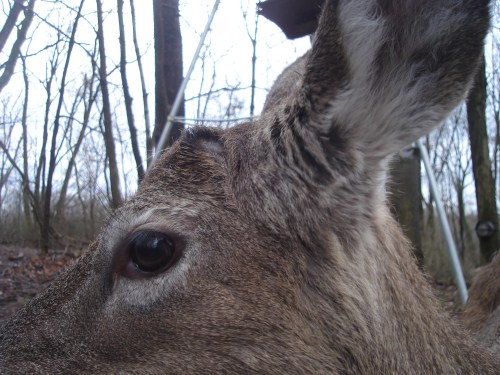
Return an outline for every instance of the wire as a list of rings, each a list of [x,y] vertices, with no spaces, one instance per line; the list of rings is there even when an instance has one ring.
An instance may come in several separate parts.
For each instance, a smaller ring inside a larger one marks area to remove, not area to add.
[[[224,119],[220,119],[198,118],[174,117],[169,119],[173,122],[179,123],[187,125],[199,125],[207,123],[220,124],[231,124],[244,122],[251,121],[255,121],[259,116],[254,116],[252,117],[230,118]]]

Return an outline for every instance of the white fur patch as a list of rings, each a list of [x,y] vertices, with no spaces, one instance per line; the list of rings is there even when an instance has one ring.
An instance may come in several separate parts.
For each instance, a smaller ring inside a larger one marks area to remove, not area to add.
[[[448,38],[459,30],[467,16],[457,9],[433,9],[418,17],[414,24],[404,24],[405,30],[398,30],[405,38],[401,60],[393,66],[384,67],[387,77],[377,77],[374,68],[377,55],[391,32],[387,29],[389,25],[382,12],[377,10],[374,0],[365,1],[342,1],[339,5],[339,15],[344,49],[349,63],[350,81],[346,89],[339,93],[331,105],[330,117],[336,119],[335,123],[346,129],[350,137],[358,143],[357,148],[367,150],[371,156],[379,159],[398,151],[401,147],[419,138],[441,122],[465,95],[465,91],[456,93],[443,102],[438,101],[434,102],[423,94],[429,85],[434,86],[438,83],[437,75],[429,74],[418,78],[415,84],[415,66],[404,58],[421,49],[428,49],[437,45],[442,38]]]
[[[114,286],[112,296],[108,299],[107,304],[111,309],[115,306],[119,306],[124,302],[128,305],[133,307],[148,306],[154,304],[157,300],[168,298],[169,293],[174,289],[183,288],[186,286],[187,276],[191,261],[191,254],[187,251],[179,262],[165,272],[155,277],[144,279],[130,279],[122,277],[118,278]]]

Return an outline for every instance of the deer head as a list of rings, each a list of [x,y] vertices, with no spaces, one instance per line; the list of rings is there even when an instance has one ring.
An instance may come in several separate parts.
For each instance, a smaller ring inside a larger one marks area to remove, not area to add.
[[[225,130],[197,128],[187,132],[180,141],[162,155],[132,199],[119,209],[83,258],[14,317],[0,332],[0,372],[4,374],[50,373],[55,374],[166,374],[498,374],[498,362],[481,350],[442,313],[414,263],[405,240],[386,209],[384,184],[389,156],[438,125],[464,97],[472,79],[488,27],[488,0],[327,0],[311,51],[279,79],[273,92],[260,119]]]

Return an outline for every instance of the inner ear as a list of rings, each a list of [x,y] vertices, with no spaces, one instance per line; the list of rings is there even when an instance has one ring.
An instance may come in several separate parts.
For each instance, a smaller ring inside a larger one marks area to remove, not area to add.
[[[212,154],[219,154],[223,151],[223,147],[221,142],[219,141],[221,140],[207,139],[200,139],[197,143],[197,148],[205,152]]]
[[[185,144],[190,146],[197,152],[204,152],[212,155],[217,157],[222,155],[224,148],[223,143],[221,139],[221,131],[215,128],[195,127],[186,132],[184,140]]]

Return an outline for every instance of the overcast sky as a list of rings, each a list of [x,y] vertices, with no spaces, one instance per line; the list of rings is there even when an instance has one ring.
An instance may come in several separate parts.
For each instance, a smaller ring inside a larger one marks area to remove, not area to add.
[[[211,54],[216,62],[215,69],[217,73],[216,87],[239,85],[243,87],[251,86],[251,67],[252,49],[251,42],[247,34],[247,24],[253,34],[257,0],[222,0],[212,26],[212,30],[207,42]],[[259,17],[257,44],[257,95],[256,112],[260,111],[268,89],[281,71],[309,48],[310,44],[309,37],[294,41],[287,40],[279,28],[263,17]],[[206,21],[215,1],[209,0],[188,1],[184,0],[181,4],[182,28],[184,44],[184,62],[187,67],[191,60],[198,42],[199,34],[204,29]],[[186,98],[196,95],[199,91],[201,64],[199,63],[187,92]],[[248,106],[250,100],[249,91],[239,93]],[[248,12],[246,22],[243,16],[242,7]],[[208,73],[214,68],[207,66]]]
[[[242,13],[242,4],[248,13],[247,24],[253,34],[257,0],[222,0],[206,42],[206,52],[209,56],[205,62],[205,87],[201,91],[210,87],[213,71],[216,71],[216,83],[214,89],[230,86],[249,87],[251,83],[251,67],[252,49],[251,42],[247,34],[247,26]],[[257,99],[256,112],[260,111],[267,90],[281,71],[309,48],[310,44],[308,37],[293,41],[288,41],[278,27],[263,17],[259,18],[257,64]],[[190,63],[199,40],[215,1],[211,0],[180,0],[185,72]],[[152,104],[154,89],[154,51],[152,1],[135,0],[140,47],[144,55],[144,65],[147,77],[147,84]],[[103,1],[104,8],[111,12],[105,18],[106,47],[109,67],[117,65],[119,60],[118,27],[114,1]],[[64,5],[54,6],[53,2],[38,1],[35,10],[40,17],[54,24],[61,24],[61,18],[71,19]],[[36,18],[33,27],[34,36],[27,44],[31,53],[43,48],[56,33]],[[202,64],[199,60],[186,94],[186,98],[196,96],[200,91]],[[36,78],[45,76],[47,55],[42,53],[35,63],[29,63],[29,70]],[[88,24],[80,22],[78,40],[92,46],[94,35]],[[128,69],[131,81],[133,94],[138,100],[141,95],[136,66],[132,63]],[[15,74],[9,88],[11,93],[19,92],[19,88],[23,85],[21,74]],[[88,61],[81,55],[71,62],[76,73],[83,70]],[[87,0],[84,12],[89,20],[95,18],[95,2]],[[251,91],[238,93],[239,98],[249,105]],[[129,42],[128,61],[134,61],[133,45]],[[125,1],[125,21],[129,23],[129,2]],[[109,77],[111,82],[119,83],[119,74],[116,72]],[[76,8],[80,0],[70,0],[63,3]],[[128,42],[132,41],[130,25],[127,29]],[[7,1],[2,0],[4,11],[8,10]],[[20,72],[19,64],[16,71]],[[68,35],[70,23],[68,22]]]

